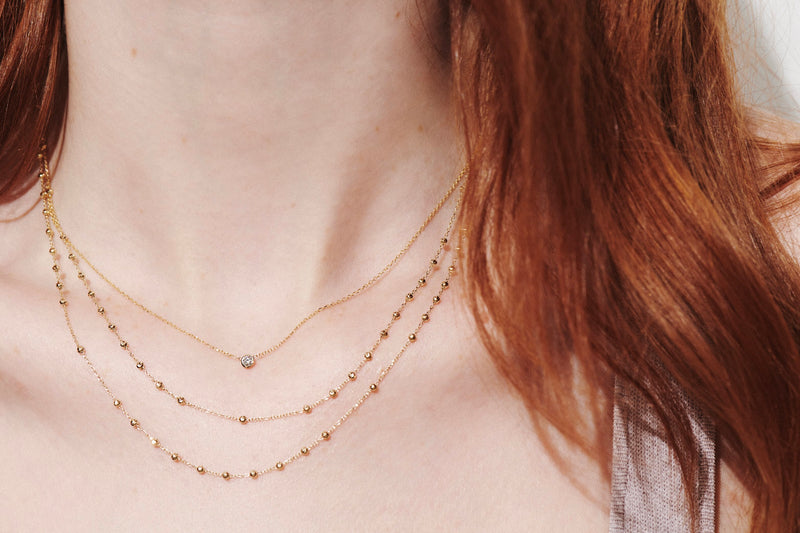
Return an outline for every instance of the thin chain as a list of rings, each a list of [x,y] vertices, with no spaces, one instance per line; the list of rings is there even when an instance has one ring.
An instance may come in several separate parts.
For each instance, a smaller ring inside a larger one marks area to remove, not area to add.
[[[196,403],[189,399],[185,395],[174,392],[160,379],[151,373],[146,362],[136,356],[130,344],[121,334],[118,325],[111,321],[108,310],[100,304],[100,299],[91,286],[88,279],[80,269],[78,257],[72,251],[68,254],[78,278],[84,286],[87,295],[106,324],[107,329],[114,335],[120,347],[124,350],[135,365],[152,383],[156,389],[168,395],[180,405],[194,409],[203,413],[243,424],[273,421],[310,413],[319,406],[338,397],[339,393],[350,383],[356,380],[359,373],[367,363],[373,360],[373,354],[388,336],[394,323],[398,320],[408,304],[417,297],[417,292],[427,285],[427,280],[437,264],[448,240],[446,235],[442,240],[434,258],[429,264],[426,270],[413,289],[407,293],[402,302],[392,313],[392,317],[381,331],[372,345],[361,357],[354,369],[347,373],[346,378],[329,390],[326,395],[310,403],[305,404],[300,408],[276,414],[257,416],[225,413]],[[55,254],[55,247],[51,247],[50,251],[55,265],[61,268],[60,262]],[[45,207],[49,209],[49,201],[45,200]],[[425,315],[422,321],[427,321],[429,316]]]
[[[413,331],[397,353],[382,370],[368,388],[349,409],[315,439],[292,455],[276,462],[274,465],[241,473],[232,473],[222,470],[206,469],[202,463],[187,459],[177,452],[163,444],[156,436],[143,427],[111,389],[88,356],[76,333],[70,316],[60,268],[55,250],[54,229],[52,215],[52,190],[50,186],[47,160],[42,155],[40,159],[42,186],[41,196],[44,200],[45,231],[48,238],[59,297],[59,303],[62,309],[66,323],[77,352],[114,405],[128,421],[129,425],[147,437],[154,448],[168,455],[172,461],[180,463],[193,469],[200,474],[207,474],[227,480],[248,478],[256,479],[262,475],[283,470],[289,464],[309,455],[312,450],[328,440],[373,394],[377,393],[384,380],[410,346],[415,342],[422,327],[428,320],[434,308],[441,300],[443,293],[449,286],[449,281],[455,269],[456,257],[450,266],[438,292]],[[62,240],[66,241],[66,235],[59,234]]]
[[[252,357],[252,364],[243,366],[248,369],[255,361],[272,353],[281,347],[302,327],[310,320],[323,311],[327,310],[346,302],[371,287],[391,270],[407,252],[435,217],[462,182],[468,171],[466,166],[458,175],[411,238],[406,243],[400,251],[383,269],[356,289],[341,297],[317,308],[302,319],[282,338],[276,343],[257,353],[245,355],[236,354],[207,341],[198,335],[178,325],[174,322],[141,303],[121,288],[100,271],[75,245],[65,232],[57,215],[52,199],[52,189],[50,193],[50,204],[51,218],[55,229],[72,253],[81,258],[92,271],[119,294],[141,310],[179,332],[212,350],[225,356],[243,361],[245,357]],[[461,204],[461,194],[459,194],[457,201],[449,220],[445,235],[451,232]],[[49,165],[45,164],[43,172],[47,174],[49,181]],[[46,155],[42,154],[44,162],[47,163]]]

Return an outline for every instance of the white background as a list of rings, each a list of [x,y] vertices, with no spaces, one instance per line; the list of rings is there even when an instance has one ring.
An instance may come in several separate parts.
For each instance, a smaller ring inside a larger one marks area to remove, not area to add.
[[[736,63],[740,84],[746,98],[753,103],[794,120],[800,122],[800,0],[730,0],[730,20],[736,55]]]

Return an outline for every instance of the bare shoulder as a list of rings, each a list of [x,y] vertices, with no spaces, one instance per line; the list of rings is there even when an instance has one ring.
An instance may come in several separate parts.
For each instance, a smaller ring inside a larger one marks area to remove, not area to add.
[[[10,202],[0,204],[0,280],[5,280],[20,273],[20,269],[26,259],[30,257],[35,246],[44,242],[44,234],[37,230],[43,230],[43,224],[41,216],[37,216],[40,205],[37,187],[33,188],[20,197]]]
[[[9,372],[8,355],[13,354],[30,334],[36,321],[35,303],[39,301],[52,278],[46,275],[50,267],[48,263],[47,244],[38,196],[38,191],[32,190],[21,197],[11,202],[0,204],[0,340],[0,375]]]
[[[25,240],[30,241],[31,233],[35,226],[41,227],[41,217],[36,217],[36,210],[40,207],[38,190],[33,186],[29,191],[13,201],[0,204],[0,276],[6,273],[9,263],[20,257],[21,253],[26,251]],[[30,247],[33,243],[27,242]]]
[[[719,533],[746,533],[751,531],[752,501],[745,488],[723,461],[720,466],[720,473],[719,477],[720,487],[718,496],[719,500],[718,529]]]

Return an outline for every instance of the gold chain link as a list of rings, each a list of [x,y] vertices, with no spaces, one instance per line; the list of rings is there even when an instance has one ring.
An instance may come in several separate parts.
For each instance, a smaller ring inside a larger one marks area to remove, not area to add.
[[[88,278],[81,269],[78,256],[68,250],[68,258],[71,262],[78,279],[83,285],[87,296],[105,323],[107,329],[115,338],[121,349],[125,351],[138,370],[144,374],[157,389],[170,397],[180,405],[220,418],[244,424],[273,421],[310,413],[319,406],[338,397],[339,393],[349,384],[356,380],[358,375],[365,365],[373,360],[374,353],[384,340],[388,337],[393,325],[397,321],[408,304],[417,297],[418,291],[426,286],[429,278],[443,253],[449,234],[442,238],[435,255],[414,287],[403,299],[368,350],[361,355],[360,360],[346,376],[334,386],[322,397],[299,408],[275,414],[254,416],[226,413],[198,404],[187,397],[171,390],[165,382],[151,373],[146,362],[136,356],[129,341],[123,337],[117,324],[111,321],[109,310],[102,305],[100,297],[92,288]],[[54,264],[61,268],[60,262],[57,257],[53,257]],[[422,316],[422,323],[427,322],[429,316]],[[45,206],[48,210],[50,204],[46,201]],[[50,250],[55,250],[54,245]]]
[[[332,435],[377,391],[387,376],[407,350],[417,339],[418,334],[428,320],[434,308],[441,300],[442,293],[449,287],[449,281],[455,269],[456,255],[439,289],[413,331],[399,350],[352,406],[345,411],[338,419],[310,443],[302,447],[295,453],[269,466],[242,473],[232,473],[222,470],[207,469],[202,463],[187,459],[177,452],[163,444],[155,435],[146,430],[114,393],[87,355],[85,347],[79,341],[69,313],[67,296],[64,290],[63,277],[55,246],[55,228],[64,244],[69,242],[67,236],[56,227],[48,163],[43,145],[40,155],[40,176],[42,187],[41,196],[44,202],[44,215],[47,234],[59,298],[65,321],[78,354],[83,360],[96,380],[115,406],[128,421],[130,426],[147,437],[154,448],[166,454],[174,462],[182,464],[193,469],[199,474],[215,476],[225,480],[250,478],[254,480],[264,474],[281,471],[289,464],[309,455],[314,448],[331,439]],[[78,278],[83,282],[88,294],[95,302],[98,312],[103,315],[110,329],[116,333],[116,327],[112,328],[104,308],[97,303],[96,296],[90,288],[82,272],[78,271]],[[437,259],[447,241],[447,237],[443,237],[435,259],[430,262],[437,265]],[[76,269],[79,269],[77,257],[73,251],[68,254]],[[127,351],[137,362],[137,369],[145,371],[144,364]],[[118,336],[122,348],[128,348],[128,343]],[[202,408],[199,410],[227,418],[219,413],[212,413]],[[417,288],[426,285],[422,278]],[[156,381],[158,388],[163,388],[163,383]],[[413,299],[413,292],[407,296],[407,300]],[[381,337],[389,334],[384,330]],[[156,378],[146,373],[152,380]],[[430,274],[430,267],[426,272]]]
[[[447,202],[467,174],[468,170],[465,166],[460,172],[417,230],[401,249],[384,268],[356,289],[335,300],[320,306],[308,314],[299,322],[282,338],[278,342],[259,352],[251,355],[255,360],[262,358],[274,352],[284,344],[305,324],[320,313],[344,303],[371,287],[391,270],[407,252]],[[82,259],[91,270],[115,291],[141,310],[177,331],[216,352],[230,358],[242,359],[242,354],[235,354],[208,341],[141,303],[100,271],[73,242],[67,235],[62,226],[56,212],[51,193],[50,204],[51,218],[54,228],[71,252]],[[445,236],[451,232],[460,207],[461,199],[460,194],[446,228]]]

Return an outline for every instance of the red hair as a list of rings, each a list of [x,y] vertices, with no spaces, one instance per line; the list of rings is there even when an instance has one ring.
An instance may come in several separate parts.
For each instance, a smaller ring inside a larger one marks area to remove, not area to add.
[[[67,95],[66,43],[62,18],[63,6],[60,0],[5,0],[0,3],[0,201],[9,201],[24,193],[33,182],[36,157],[42,139],[57,140],[64,117]]]
[[[754,501],[753,530],[788,531],[800,528],[800,276],[771,223],[771,197],[792,184],[800,167],[800,150],[760,141],[749,126],[735,89],[722,0],[602,0],[566,3],[561,0],[441,0],[447,16],[455,94],[461,110],[471,174],[464,201],[463,221],[469,228],[466,245],[469,302],[484,341],[504,376],[521,394],[539,428],[546,422],[602,462],[607,444],[609,423],[607,402],[585,402],[586,394],[603,399],[613,377],[627,381],[651,400],[680,459],[689,495],[695,496],[692,482],[700,466],[688,417],[676,396],[676,387],[686,392],[717,425],[723,456],[743,481]],[[0,128],[0,190],[7,200],[30,186],[37,144],[42,137],[56,138],[63,122],[66,89],[65,50],[59,1],[15,1],[0,5],[0,108],[5,113]]]
[[[685,479],[692,480],[700,467],[688,416],[675,398],[677,384],[716,422],[724,457],[744,481],[754,502],[753,530],[788,531],[800,527],[800,384],[798,268],[781,244],[768,216],[767,196],[789,182],[785,179],[765,184],[760,143],[747,126],[744,106],[736,99],[723,2],[708,0],[637,0],[563,3],[559,0],[503,1],[454,3],[453,18],[456,82],[465,122],[473,178],[464,201],[464,216],[471,229],[467,262],[472,311],[477,317],[482,336],[506,378],[520,391],[530,410],[596,456],[602,444],[587,442],[587,426],[609,424],[600,409],[581,415],[576,379],[600,394],[613,374],[638,388],[653,404],[682,463]],[[797,156],[780,173],[791,178],[797,166]]]

